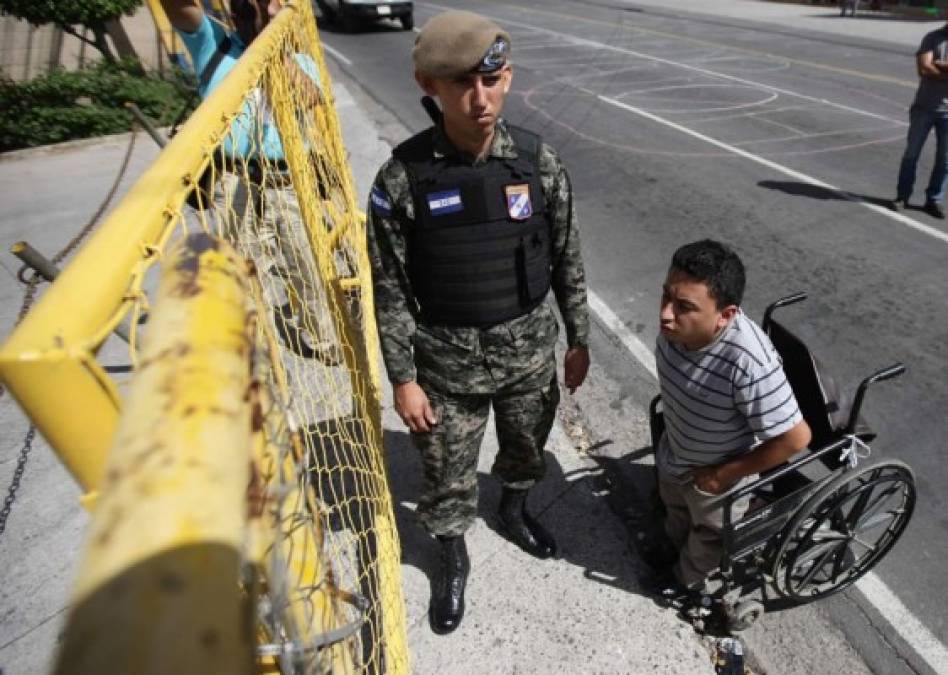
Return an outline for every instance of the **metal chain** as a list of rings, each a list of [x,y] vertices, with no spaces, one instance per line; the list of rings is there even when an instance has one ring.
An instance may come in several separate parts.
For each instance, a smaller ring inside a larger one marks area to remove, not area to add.
[[[0,514],[0,536],[2,536],[22,479],[31,450],[36,431],[35,427],[30,425],[23,442],[23,445],[19,453],[12,480],[8,488]],[[29,279],[23,278],[24,266],[17,275],[27,286],[16,323],[17,326],[27,314],[34,300],[41,277],[35,271]],[[0,397],[5,392],[4,388],[0,387]]]
[[[134,149],[137,136],[137,126],[133,123],[131,135],[124,159],[109,192],[86,224],[52,259],[53,264],[59,263],[74,250],[93,229],[113,198],[128,167]],[[4,533],[7,521],[16,498],[36,434],[36,428],[31,424],[24,438],[23,445],[19,453],[15,470],[0,512],[0,537]],[[25,276],[29,268],[25,265],[17,272],[17,278],[26,285],[23,302],[15,325],[19,325],[28,313],[34,301],[38,287],[42,278],[35,270],[29,278]],[[5,388],[0,385],[0,397],[5,393]]]
[[[12,480],[5,498],[3,506],[0,510],[0,536],[4,533],[7,520],[11,511],[31,450],[36,431],[35,427],[30,426],[24,440],[24,444],[19,456]]]

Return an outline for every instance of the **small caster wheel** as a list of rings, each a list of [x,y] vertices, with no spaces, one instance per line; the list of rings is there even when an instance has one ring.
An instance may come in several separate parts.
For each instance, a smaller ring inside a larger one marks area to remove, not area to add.
[[[757,600],[746,600],[736,604],[731,610],[727,612],[727,627],[730,632],[740,632],[750,628],[764,612],[763,604]]]

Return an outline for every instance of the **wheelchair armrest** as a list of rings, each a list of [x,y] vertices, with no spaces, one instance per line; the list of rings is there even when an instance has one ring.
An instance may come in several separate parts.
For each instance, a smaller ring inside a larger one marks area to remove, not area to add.
[[[797,459],[786,464],[773,472],[737,489],[724,493],[725,500],[723,509],[724,527],[728,528],[732,524],[731,513],[734,502],[759,490],[763,487],[771,484],[778,479],[807,465],[835,451],[841,451],[849,442],[849,437],[843,436],[837,440],[818,450],[810,452]]]

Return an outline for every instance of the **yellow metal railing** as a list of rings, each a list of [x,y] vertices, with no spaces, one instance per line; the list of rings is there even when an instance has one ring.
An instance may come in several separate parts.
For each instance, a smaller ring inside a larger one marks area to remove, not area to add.
[[[249,629],[247,596],[239,591],[241,562],[244,557],[251,450],[250,356],[253,334],[250,324],[249,284],[239,268],[244,265],[231,247],[206,235],[194,235],[168,257],[137,372],[107,462],[108,467],[77,579],[70,622],[57,667],[57,673],[170,673],[189,672],[252,673],[252,633]]]
[[[175,589],[179,581],[209,603],[219,590],[240,587],[215,618],[254,608],[255,620],[243,622],[252,634],[227,638],[238,660],[244,658],[243,638],[254,644],[258,672],[406,672],[408,668],[398,540],[382,452],[376,334],[362,215],[358,212],[327,71],[309,3],[288,4],[253,43],[57,279],[0,350],[0,378],[97,507],[64,654],[98,626],[95,618],[117,586],[131,593],[121,612],[137,639],[164,638],[163,625],[185,629],[183,603],[159,603],[160,590],[127,588],[154,582],[149,561],[173,561],[209,549],[225,567],[234,551],[240,564],[217,583],[200,584],[209,568],[184,564],[184,572],[166,578]],[[177,303],[161,290],[192,271],[198,260],[206,261],[212,284],[193,284],[180,306],[217,306],[207,288],[247,287],[247,317],[220,319],[226,335],[214,337],[230,357],[240,340],[247,340],[245,363],[246,387],[234,377],[199,375],[198,369],[215,365],[218,357],[190,351],[213,331],[165,319]],[[162,535],[149,543],[118,537],[114,521],[142,493],[161,506],[144,518]],[[135,368],[129,393],[96,356],[114,329],[122,321],[130,326],[125,358]],[[170,248],[197,233],[223,238],[250,267],[246,282],[238,282],[244,267],[219,253],[172,258]],[[174,433],[179,423],[191,431],[176,441],[176,460],[144,485],[135,463],[150,466],[157,431]],[[196,415],[206,397],[224,395],[224,390],[249,404],[249,418],[235,417],[226,431],[214,413]],[[208,500],[225,506],[206,512],[208,529],[180,526]],[[206,457],[211,472],[216,465],[226,480],[198,480],[204,469],[187,470],[189,458]],[[204,672],[198,661],[174,672]],[[170,395],[171,373],[186,369]],[[140,659],[146,651],[138,642],[128,654]],[[155,285],[156,271],[177,280]],[[140,401],[168,402],[146,411]],[[249,480],[237,496],[233,485]]]

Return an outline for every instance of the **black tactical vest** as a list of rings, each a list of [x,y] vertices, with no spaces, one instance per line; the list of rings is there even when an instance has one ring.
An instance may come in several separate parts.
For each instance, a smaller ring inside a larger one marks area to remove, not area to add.
[[[392,154],[407,167],[413,197],[415,224],[408,236],[408,272],[424,323],[434,325],[486,327],[524,315],[542,303],[551,285],[551,229],[539,175],[540,137],[518,127],[506,126],[516,145],[517,159],[491,158],[475,168],[456,157],[433,158],[433,127],[398,145]]]

